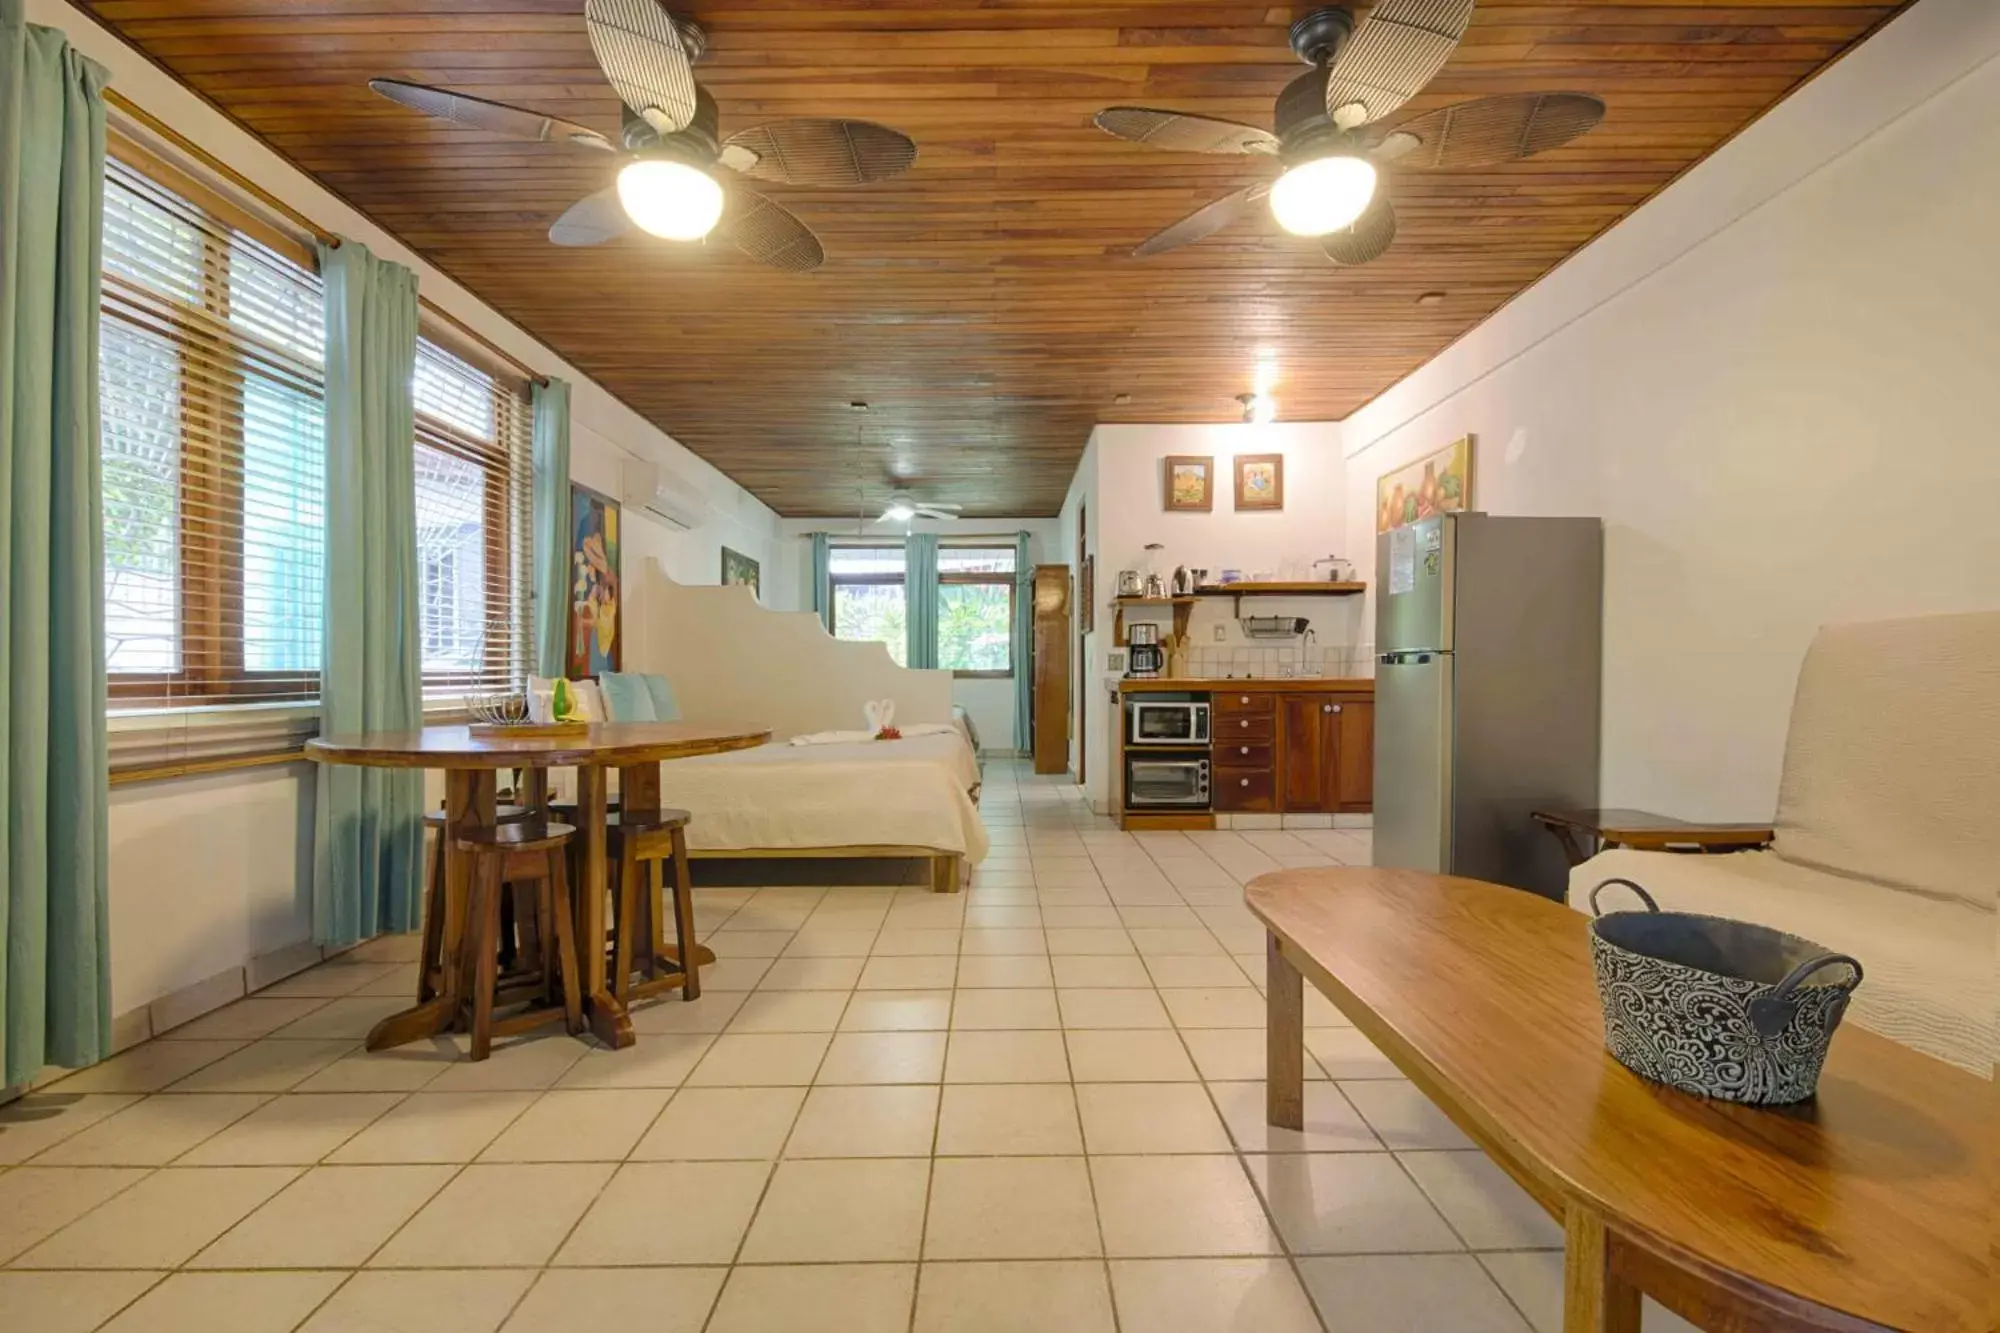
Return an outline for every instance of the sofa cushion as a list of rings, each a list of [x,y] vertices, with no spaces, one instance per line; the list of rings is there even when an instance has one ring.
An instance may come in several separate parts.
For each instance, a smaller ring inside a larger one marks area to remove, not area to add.
[[[1996,1047],[1995,915],[1966,903],[1847,880],[1785,860],[1772,852],[1695,855],[1618,849],[1602,853],[1570,871],[1570,904],[1587,912],[1590,889],[1608,878],[1625,877],[1647,888],[1664,910],[1692,912],[1754,922],[1793,933],[1861,960],[1867,976],[1854,995],[1848,1020],[1903,1044],[1989,1077],[2000,1052]],[[1613,888],[1603,895],[1607,911],[1634,907],[1629,893]]]
[[[642,676],[653,702],[655,720],[665,722],[680,721],[679,707],[671,686],[665,676],[655,673],[647,673]]]
[[[598,678],[598,687],[604,703],[605,720],[614,723],[654,722],[658,720],[652,695],[644,676],[634,673],[602,672]]]
[[[1826,627],[1813,642],[1801,669],[1789,726],[1775,825],[1777,856],[1795,865],[1993,909],[2000,894],[2000,673],[2000,613],[1979,613]]]

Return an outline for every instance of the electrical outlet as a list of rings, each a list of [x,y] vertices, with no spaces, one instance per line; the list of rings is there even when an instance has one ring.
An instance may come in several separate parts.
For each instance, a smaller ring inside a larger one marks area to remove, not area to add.
[[[1226,626],[1221,624],[1216,624],[1213,628],[1213,640],[1218,643],[1226,641]]]

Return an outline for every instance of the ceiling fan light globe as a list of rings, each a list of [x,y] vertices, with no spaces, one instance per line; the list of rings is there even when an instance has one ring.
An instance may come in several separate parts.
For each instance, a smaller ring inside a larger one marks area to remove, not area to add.
[[[1367,208],[1376,190],[1377,174],[1373,165],[1358,156],[1340,154],[1304,161],[1288,169],[1272,187],[1269,198],[1273,217],[1287,232],[1303,236],[1321,236],[1352,224]]]
[[[705,237],[720,220],[725,201],[722,187],[710,175],[688,164],[665,159],[654,158],[637,160],[623,167],[617,179],[617,192],[623,208],[634,224],[650,234],[669,240],[692,241]]]
[[[899,523],[912,521],[916,515],[914,509],[906,505],[898,503],[890,506],[884,513],[881,521]]]

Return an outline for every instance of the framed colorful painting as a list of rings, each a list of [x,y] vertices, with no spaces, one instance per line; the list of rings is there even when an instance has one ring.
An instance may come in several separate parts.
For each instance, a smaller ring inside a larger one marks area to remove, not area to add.
[[[620,549],[620,507],[617,501],[588,488],[573,483],[570,531],[571,559],[571,597],[566,674],[570,679],[582,679],[622,668]]]
[[[1474,436],[1468,435],[1431,454],[1377,479],[1377,529],[1378,535],[1441,513],[1465,511],[1471,507]]]
[[[720,553],[721,567],[720,581],[725,586],[746,586],[752,591],[753,597],[760,597],[760,565],[758,561],[723,546]]]
[[[1165,479],[1164,508],[1170,512],[1208,512],[1212,510],[1214,461],[1212,456],[1168,456],[1164,459]]]
[[[1282,510],[1284,506],[1283,454],[1237,455],[1234,460],[1234,506],[1237,511]]]

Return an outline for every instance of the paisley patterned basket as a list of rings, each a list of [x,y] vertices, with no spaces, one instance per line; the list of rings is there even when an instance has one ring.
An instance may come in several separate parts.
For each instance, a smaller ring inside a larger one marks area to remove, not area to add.
[[[1591,949],[1609,1053],[1641,1077],[1701,1096],[1742,1103],[1778,1106],[1813,1096],[1832,1037],[1863,974],[1861,963],[1796,936],[1759,925],[1703,915],[1663,912],[1644,888],[1626,879],[1607,879],[1591,891]],[[1644,901],[1647,910],[1603,913],[1597,903],[1602,890],[1614,883],[1630,889]],[[1837,965],[1849,971],[1839,982],[1809,982],[1814,974]]]

